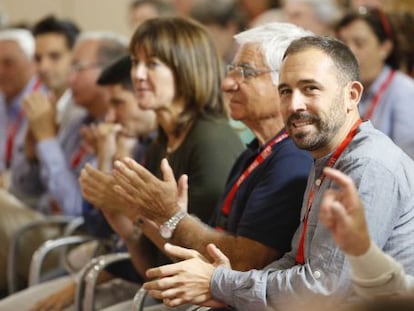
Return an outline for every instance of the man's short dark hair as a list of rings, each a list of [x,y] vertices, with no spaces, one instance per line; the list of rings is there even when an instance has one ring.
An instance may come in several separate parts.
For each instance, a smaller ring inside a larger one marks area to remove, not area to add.
[[[103,69],[103,70],[97,81],[98,85],[108,85],[121,84],[124,89],[132,91],[133,90],[131,78],[130,74],[131,68],[131,60],[129,55],[126,55],[119,58],[109,65]]]
[[[54,33],[59,34],[65,37],[66,43],[68,48],[72,49],[75,43],[77,37],[80,32],[79,27],[73,22],[67,19],[63,20],[57,19],[54,15],[49,15],[35,24],[33,27],[32,32],[35,37],[39,35]]]
[[[320,50],[329,56],[333,61],[338,70],[339,76],[346,82],[359,80],[359,68],[357,60],[352,52],[345,44],[338,40],[333,38],[317,36],[308,36],[293,41],[289,46],[286,51],[283,58],[284,60],[289,55],[294,54],[313,48]]]

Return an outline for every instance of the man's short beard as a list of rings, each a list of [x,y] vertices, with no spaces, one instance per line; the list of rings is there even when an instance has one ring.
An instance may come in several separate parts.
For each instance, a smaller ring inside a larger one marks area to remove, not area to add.
[[[322,118],[306,112],[292,114],[287,121],[288,126],[295,120],[307,120],[312,122],[316,129],[316,133],[307,140],[305,137],[313,134],[298,133],[294,136],[290,135],[298,148],[309,151],[314,151],[327,146],[332,138],[344,124],[347,116],[343,114],[342,108],[344,104],[342,97],[342,93],[338,91],[338,94],[328,112]]]
[[[319,136],[318,134],[314,135],[313,139],[310,138],[306,139],[306,136],[313,135],[311,134],[299,133],[293,136],[292,138],[298,148],[303,150],[312,151],[317,150],[327,145],[329,138],[326,131],[322,130],[321,130],[320,126],[318,126],[318,130]]]

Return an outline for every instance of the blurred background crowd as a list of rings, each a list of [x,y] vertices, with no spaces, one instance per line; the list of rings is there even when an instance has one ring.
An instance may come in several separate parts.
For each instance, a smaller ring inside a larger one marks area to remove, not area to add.
[[[158,130],[170,138],[169,126],[161,116],[139,110],[133,98],[131,104],[127,103],[127,96],[135,97],[129,75],[130,67],[128,45],[134,32],[146,20],[160,16],[177,16],[190,17],[204,25],[211,34],[223,64],[231,64],[238,47],[233,39],[237,33],[270,22],[289,22],[319,35],[337,37],[350,47],[359,62],[362,82],[366,88],[360,106],[361,115],[386,134],[410,156],[414,159],[413,112],[412,108],[414,67],[414,0],[109,0],[0,0],[0,191],[0,239],[4,246],[0,252],[0,292],[3,297],[12,292],[6,277],[9,244],[15,232],[25,224],[48,215],[85,216],[96,217],[94,210],[82,195],[78,180],[85,163],[93,163],[103,172],[111,170],[113,159],[132,154],[137,161],[145,164],[155,175],[160,176],[159,162],[165,153],[150,149],[156,155],[152,158],[143,156]],[[220,180],[211,177],[210,183],[223,187],[230,168],[243,146],[238,139],[247,144],[254,136],[243,123],[231,120],[231,127],[223,126],[215,139],[224,135],[228,153]],[[56,234],[52,230],[25,237],[23,251],[16,264],[22,268],[18,276],[20,289],[26,285],[28,265],[32,253],[42,241]],[[200,108],[219,118],[226,114],[226,103],[217,93],[217,106]],[[172,152],[183,142],[178,140],[175,144],[165,144],[166,155]],[[202,124],[204,133],[215,134],[208,124]],[[106,67],[122,57],[126,58],[114,68]],[[126,135],[113,144],[120,130]],[[187,81],[181,81],[183,89],[198,86],[186,85]],[[213,84],[211,94],[219,91],[219,87]],[[92,125],[105,120],[106,127]],[[214,155],[209,155],[210,165],[214,165]],[[124,129],[115,128],[113,123],[120,123]],[[189,107],[188,116],[194,123],[192,112]],[[209,214],[198,216],[207,222]],[[381,92],[392,82],[387,94]],[[131,143],[131,137],[139,138],[138,147],[135,140]],[[207,175],[208,167],[200,170]],[[217,196],[210,202],[213,207]],[[204,57],[194,52],[194,57]],[[169,67],[177,66],[172,61]],[[177,164],[177,173],[182,168]]]

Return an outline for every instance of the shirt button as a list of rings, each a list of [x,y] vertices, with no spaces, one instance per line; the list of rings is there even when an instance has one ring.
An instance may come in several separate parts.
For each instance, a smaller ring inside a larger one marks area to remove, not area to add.
[[[315,181],[315,185],[319,187],[321,183],[321,179],[316,179]]]
[[[321,276],[321,275],[320,271],[315,271],[313,274],[313,275],[315,279],[319,279]]]

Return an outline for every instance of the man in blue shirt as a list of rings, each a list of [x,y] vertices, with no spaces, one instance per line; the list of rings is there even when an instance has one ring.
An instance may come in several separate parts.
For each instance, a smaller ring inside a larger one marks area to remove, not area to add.
[[[33,58],[35,46],[33,37],[29,31],[21,29],[10,29],[0,31],[0,184],[6,183],[5,178],[6,171],[10,169],[14,157],[19,153],[23,152],[24,135],[26,126],[26,120],[21,107],[23,98],[31,92],[40,88],[40,84],[34,75],[34,67]]]

